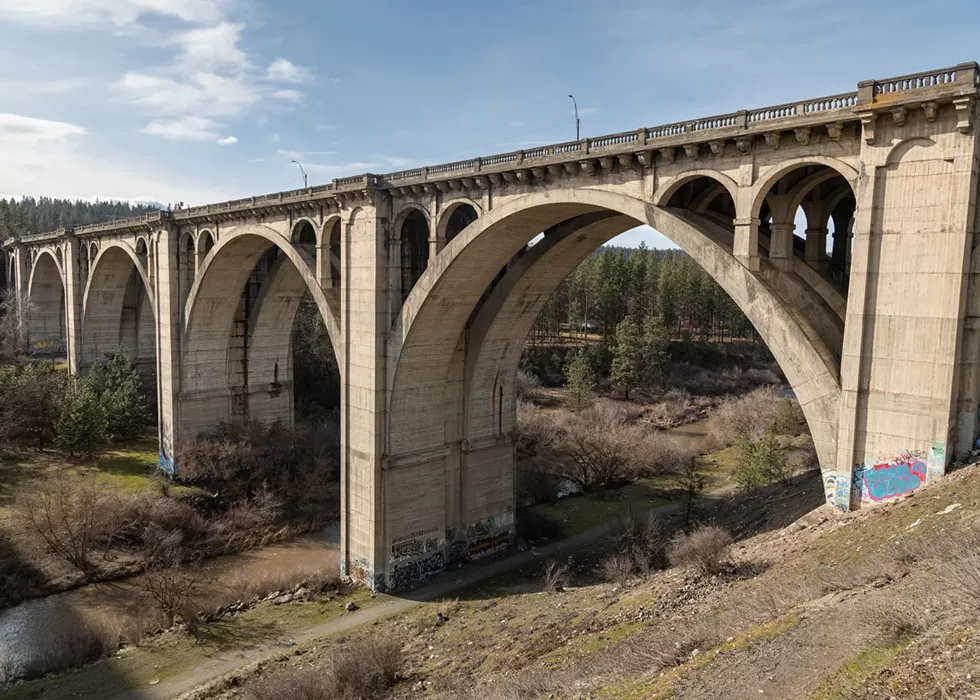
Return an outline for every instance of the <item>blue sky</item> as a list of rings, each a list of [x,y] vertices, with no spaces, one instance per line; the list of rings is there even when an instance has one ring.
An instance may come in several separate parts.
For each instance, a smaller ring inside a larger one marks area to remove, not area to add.
[[[273,0],[0,0],[0,194],[150,200],[196,204],[297,187],[303,183],[293,158],[304,162],[312,184],[364,171],[383,172],[575,138],[570,92],[579,100],[583,135],[597,135],[854,89],[859,80],[946,66],[980,57],[974,47],[980,27],[980,4],[974,0],[828,2],[824,0],[730,1],[496,0],[492,2]],[[618,243],[663,245],[663,238],[646,228],[622,236]]]

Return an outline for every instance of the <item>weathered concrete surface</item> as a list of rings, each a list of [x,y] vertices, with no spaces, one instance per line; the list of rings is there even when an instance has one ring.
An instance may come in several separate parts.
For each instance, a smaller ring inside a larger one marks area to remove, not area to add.
[[[942,474],[953,456],[969,450],[977,436],[980,393],[980,303],[977,292],[976,232],[978,67],[962,66],[858,85],[856,92],[389,174],[346,177],[327,185],[47,234],[8,244],[8,279],[26,300],[32,340],[63,343],[75,372],[124,341],[144,363],[154,347],[159,391],[161,463],[170,469],[180,444],[225,419],[292,420],[292,324],[302,295],[311,294],[325,320],[342,373],[342,543],[344,572],[380,588],[396,587],[425,577],[456,558],[475,558],[509,544],[514,532],[515,375],[523,343],[542,306],[563,278],[594,249],[629,227],[648,223],[686,250],[734,299],[768,344],[800,400],[817,448],[829,502],[843,511],[901,495]],[[807,226],[795,230],[800,211]]]

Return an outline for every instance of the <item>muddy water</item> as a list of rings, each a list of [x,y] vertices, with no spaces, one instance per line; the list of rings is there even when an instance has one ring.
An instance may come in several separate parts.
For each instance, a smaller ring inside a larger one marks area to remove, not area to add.
[[[113,627],[126,628],[128,622],[146,617],[149,606],[130,579],[92,585],[30,601],[0,612],[0,676],[4,666],[18,668],[43,654],[48,640],[95,617],[104,620],[112,620]],[[194,567],[195,575],[198,579],[201,599],[206,600],[210,594],[226,593],[244,580],[258,580],[283,574],[322,570],[335,571],[338,567],[339,524],[334,524],[322,531],[303,536],[289,542],[272,545],[239,554],[217,557]]]

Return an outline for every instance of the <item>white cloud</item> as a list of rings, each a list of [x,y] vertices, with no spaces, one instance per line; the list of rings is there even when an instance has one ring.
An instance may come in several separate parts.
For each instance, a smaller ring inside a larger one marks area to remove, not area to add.
[[[227,77],[214,73],[198,72],[181,79],[176,77],[152,75],[137,73],[127,73],[119,82],[119,87],[131,102],[153,108],[154,112],[212,117],[217,116],[241,116],[260,100],[260,93],[246,82],[234,77]]]
[[[304,158],[304,153],[292,150],[284,149],[276,149],[276,154],[291,160],[300,160]]]
[[[223,22],[215,26],[196,28],[178,33],[173,38],[173,43],[181,47],[183,54],[179,61],[190,69],[196,71],[225,67],[231,69],[244,70],[248,64],[247,56],[238,45],[244,25]]]
[[[273,81],[291,83],[298,83],[309,82],[312,78],[310,71],[304,67],[298,66],[286,59],[282,58],[278,58],[268,66],[266,73],[268,79]]]
[[[20,145],[27,146],[38,145],[48,142],[55,142],[64,140],[72,136],[80,136],[86,133],[85,128],[64,122],[40,119],[13,114],[0,114],[0,142],[9,145]]]
[[[186,116],[178,119],[170,120],[157,119],[150,122],[142,131],[147,134],[164,138],[175,141],[213,142],[222,145],[228,145],[237,143],[237,138],[233,136],[222,137],[219,132],[222,125],[210,119],[192,116]]]
[[[154,15],[176,19],[192,23],[215,23],[222,19],[228,4],[228,0],[0,0],[0,13],[5,20],[61,28],[75,28],[81,25],[100,25],[109,24],[118,28],[137,24],[142,17]]]
[[[298,103],[302,101],[304,97],[303,93],[299,91],[290,89],[276,91],[273,96],[281,100],[296,103]]]

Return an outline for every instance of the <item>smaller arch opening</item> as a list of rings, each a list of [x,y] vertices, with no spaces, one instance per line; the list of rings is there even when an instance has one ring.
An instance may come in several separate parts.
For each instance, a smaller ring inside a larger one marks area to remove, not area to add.
[[[310,222],[306,220],[302,220],[294,227],[293,236],[293,241],[296,246],[305,250],[315,260],[316,254],[317,236],[314,228]]]
[[[445,240],[446,244],[450,243],[455,237],[478,218],[478,214],[475,208],[469,203],[461,203],[456,206],[450,214],[446,225]]]
[[[146,241],[144,238],[138,238],[136,245],[136,254],[145,270],[147,268],[148,252]]]
[[[429,226],[426,218],[418,209],[412,209],[403,220],[400,231],[401,251],[402,302],[407,298],[411,290],[425,271],[429,261]]]
[[[734,222],[736,215],[735,202],[727,188],[719,181],[707,176],[701,175],[681,184],[670,197],[666,207],[686,210],[689,216],[695,216],[715,241],[730,251],[733,247],[734,235]]]
[[[215,245],[214,237],[210,231],[205,231],[200,234],[198,241],[198,250],[202,257],[207,256]]]

